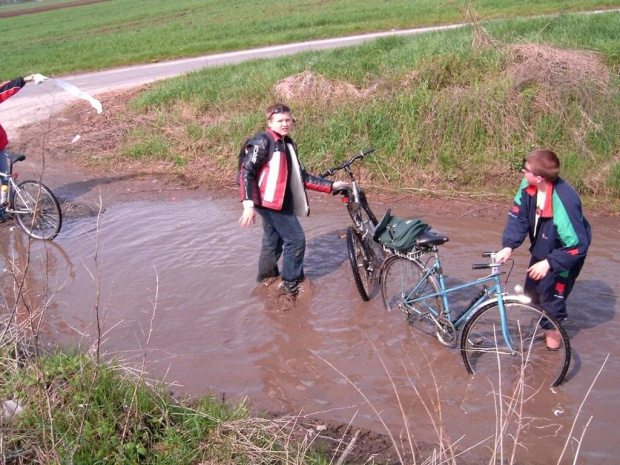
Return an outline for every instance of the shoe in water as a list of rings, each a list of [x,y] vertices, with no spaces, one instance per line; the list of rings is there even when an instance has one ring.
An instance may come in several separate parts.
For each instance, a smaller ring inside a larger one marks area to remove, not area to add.
[[[279,287],[281,295],[286,294],[290,294],[294,296],[298,295],[300,291],[300,285],[298,281],[284,281],[284,280],[280,283]]]

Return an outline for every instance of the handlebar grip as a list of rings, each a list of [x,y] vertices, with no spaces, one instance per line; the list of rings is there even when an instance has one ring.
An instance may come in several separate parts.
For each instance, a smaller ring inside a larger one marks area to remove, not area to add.
[[[472,266],[472,270],[487,269],[491,268],[489,264],[473,264]]]
[[[364,156],[365,156],[369,154],[374,152],[376,149],[373,147],[361,152],[363,157]]]
[[[326,178],[324,177],[331,176],[333,173],[331,169],[326,171],[319,176],[322,178]]]

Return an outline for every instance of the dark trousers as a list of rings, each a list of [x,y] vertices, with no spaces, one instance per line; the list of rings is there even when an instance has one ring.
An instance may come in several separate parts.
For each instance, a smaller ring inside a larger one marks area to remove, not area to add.
[[[583,266],[585,258],[570,270],[565,272],[553,272],[551,269],[542,280],[536,281],[527,276],[526,277],[524,288],[524,293],[532,299],[532,303],[539,305],[559,321],[564,320],[567,316],[566,301]],[[532,256],[529,267],[541,260]]]
[[[306,243],[305,235],[297,217],[292,213],[286,213],[257,207],[256,212],[261,216],[264,230],[261,251],[259,257],[259,269],[257,278],[258,282],[271,277],[281,276],[283,281],[292,283],[301,281],[304,277],[303,265]],[[282,267],[280,272],[277,263],[282,256]]]

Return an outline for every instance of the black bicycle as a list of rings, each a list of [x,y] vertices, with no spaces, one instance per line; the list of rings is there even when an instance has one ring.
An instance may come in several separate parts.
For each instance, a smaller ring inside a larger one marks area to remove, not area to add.
[[[58,200],[50,189],[38,180],[25,180],[18,183],[15,180],[17,176],[13,174],[13,165],[26,159],[25,155],[7,153],[8,163],[8,173],[0,172],[0,174],[8,179],[7,189],[3,194],[3,203],[7,214],[12,215],[17,223],[29,236],[37,239],[50,240],[54,239],[61,229],[62,223],[62,213]]]
[[[351,167],[354,163],[362,160],[376,150],[372,148],[363,151],[336,167],[329,169],[320,176],[327,177],[343,169],[350,181],[350,186],[334,189],[333,194],[343,196],[349,214],[352,220],[352,226],[348,228],[346,233],[348,253],[355,283],[361,297],[365,301],[370,300],[375,284],[378,280],[379,265],[382,260],[381,254],[377,249],[373,239],[374,228],[378,221],[368,204],[364,191],[359,187]]]

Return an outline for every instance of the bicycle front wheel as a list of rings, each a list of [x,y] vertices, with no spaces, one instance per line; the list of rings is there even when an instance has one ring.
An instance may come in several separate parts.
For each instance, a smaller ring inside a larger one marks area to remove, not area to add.
[[[362,300],[369,301],[373,289],[375,278],[375,265],[374,250],[369,242],[371,238],[362,239],[351,226],[347,231],[347,245],[350,262],[355,283]]]
[[[50,189],[42,183],[32,180],[27,180],[18,184],[16,191],[12,200],[13,212],[16,221],[21,228],[30,236],[37,239],[51,240],[59,233],[62,223],[62,215],[60,206],[58,201]]]
[[[569,339],[563,327],[544,310],[531,304],[526,304],[516,300],[509,300],[504,303],[506,308],[506,320],[509,337],[512,341],[512,350],[508,347],[502,331],[500,311],[497,302],[477,311],[464,326],[461,341],[461,351],[465,366],[469,373],[486,376],[491,380],[506,383],[522,383],[526,387],[535,391],[543,387],[557,386],[562,382],[568,370],[571,356]],[[556,350],[547,349],[545,334],[546,328],[558,330],[561,335],[560,347]]]
[[[443,303],[439,296],[424,298],[440,291],[436,279],[432,276],[425,277],[425,266],[418,260],[412,260],[397,256],[392,256],[386,260],[381,274],[382,288],[382,295],[385,308],[389,311],[396,309],[401,310],[410,317],[410,323],[415,323],[418,317],[423,318],[431,313],[436,317],[443,314]],[[416,302],[412,301],[416,299],[422,299]]]

